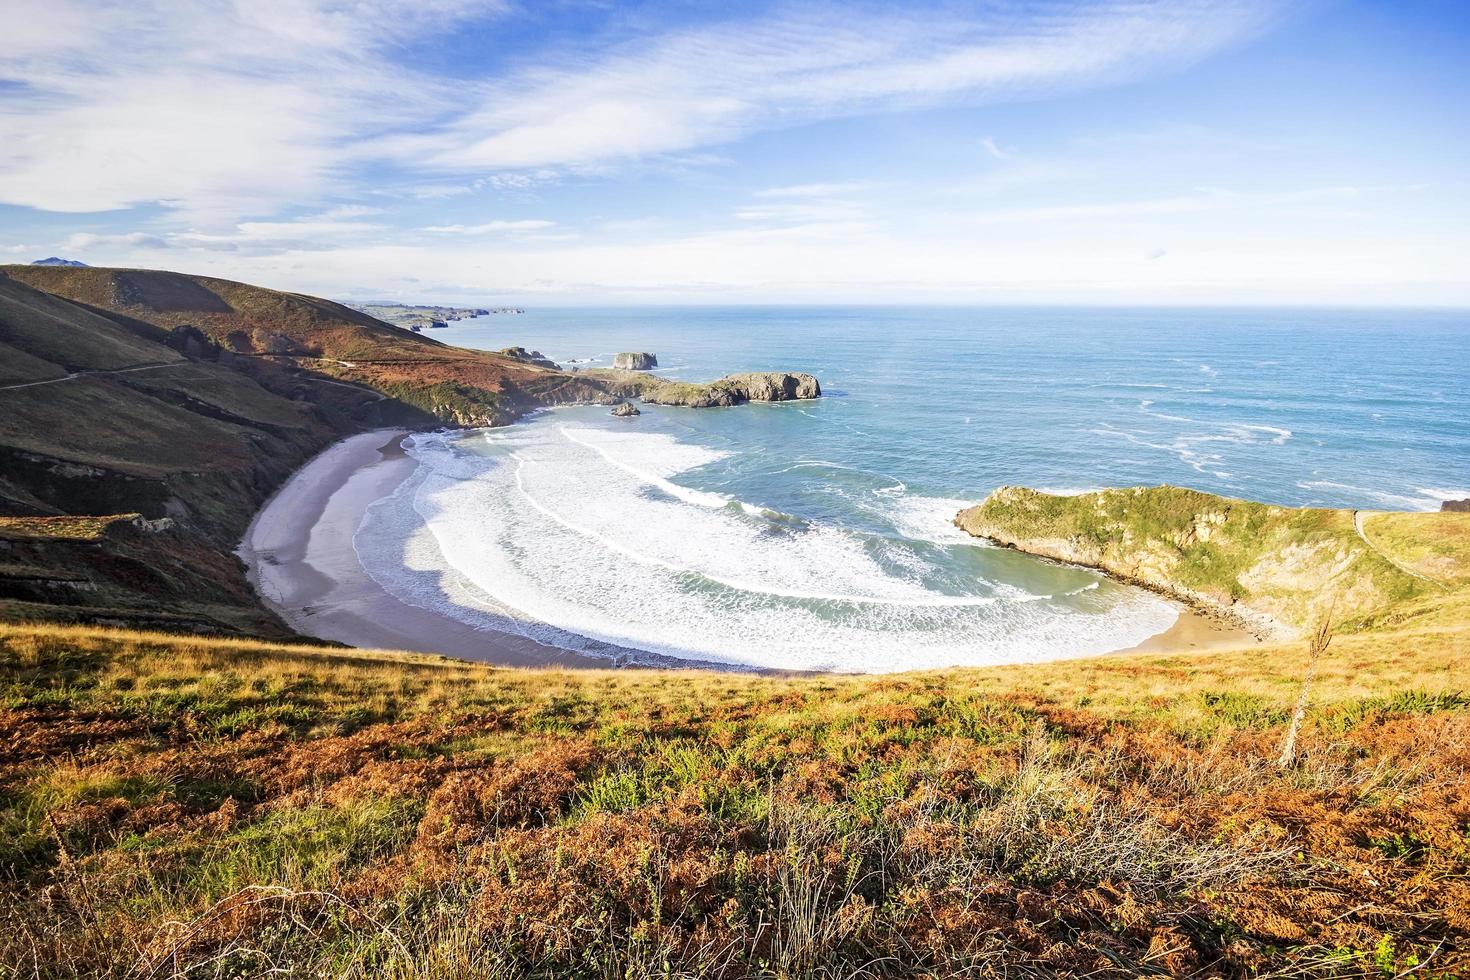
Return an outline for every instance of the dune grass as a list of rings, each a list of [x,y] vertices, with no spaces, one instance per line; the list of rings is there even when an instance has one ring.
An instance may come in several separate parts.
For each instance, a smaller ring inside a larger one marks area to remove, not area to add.
[[[1448,630],[1336,638],[1318,665],[1293,767],[1276,765],[1284,727],[1298,696],[1307,651],[1290,645],[1203,656],[1127,656],[1039,666],[875,677],[751,677],[699,672],[509,670],[420,655],[13,624],[0,627],[0,967],[22,976],[202,976],[685,977],[1034,976],[1336,976],[1453,975],[1470,967],[1469,712],[1462,633]]]

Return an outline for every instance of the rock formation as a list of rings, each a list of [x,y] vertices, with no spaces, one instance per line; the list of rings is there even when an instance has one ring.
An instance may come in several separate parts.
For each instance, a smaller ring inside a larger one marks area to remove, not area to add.
[[[1470,498],[1458,500],[1449,500],[1443,501],[1440,508],[1441,512],[1449,512],[1470,513]]]
[[[515,346],[496,351],[498,353],[516,360],[555,370],[560,370],[560,366],[538,351],[528,351],[525,347]]]
[[[624,352],[615,354],[613,365],[613,369],[646,371],[658,366],[656,354],[645,352]]]
[[[611,414],[617,417],[630,417],[637,416],[641,414],[640,410],[630,402],[624,401],[613,407]]]
[[[1381,552],[1359,533],[1352,511],[1289,508],[1221,497],[1183,488],[1160,486],[1109,490],[1064,497],[1020,487],[1000,487],[978,506],[961,511],[954,521],[962,530],[995,543],[1059,561],[1099,569],[1125,581],[1164,593],[1208,611],[1223,613],[1258,633],[1286,637],[1309,630],[1329,611],[1335,621],[1367,620],[1433,589],[1431,581]],[[1424,515],[1381,514],[1371,517],[1367,536],[1372,539],[1375,526],[1390,527],[1399,519]]]
[[[654,379],[657,383],[643,383],[638,393],[645,402],[657,404],[696,407],[733,406],[752,401],[771,402],[819,398],[821,394],[820,383],[811,375],[780,372],[731,375],[703,385]]]

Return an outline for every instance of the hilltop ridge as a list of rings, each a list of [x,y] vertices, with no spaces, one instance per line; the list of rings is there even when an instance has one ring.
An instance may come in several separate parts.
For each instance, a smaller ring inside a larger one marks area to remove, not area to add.
[[[537,366],[494,353],[454,347],[329,300],[210,277],[156,270],[7,266],[0,269],[18,281],[87,306],[116,313],[172,330],[184,326],[194,327],[222,349],[236,356],[275,359],[332,379],[367,385],[446,424],[471,427],[504,424],[537,405],[613,401],[599,386],[574,375]]]

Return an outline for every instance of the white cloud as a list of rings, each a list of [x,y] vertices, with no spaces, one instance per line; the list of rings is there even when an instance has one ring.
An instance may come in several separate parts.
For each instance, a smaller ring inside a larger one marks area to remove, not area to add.
[[[424,227],[423,231],[441,234],[470,235],[484,235],[533,231],[552,227],[556,222],[540,219],[525,219],[521,220],[496,220],[479,224],[469,225],[459,224]]]
[[[1095,3],[1050,5],[1039,10],[1004,5],[966,16],[875,14],[847,9],[683,31],[599,53],[551,59],[519,75],[487,86],[479,106],[436,132],[397,140],[395,150],[432,166],[513,168],[587,164],[727,142],[752,130],[889,106],[1003,99],[1135,76],[1141,72],[1193,60],[1261,28],[1273,17],[1275,4],[1262,0],[1108,0]]]
[[[327,199],[367,194],[362,170],[387,162],[407,174],[496,172],[478,179],[498,190],[524,188],[565,168],[595,168],[632,158],[687,153],[763,129],[875,109],[960,100],[996,100],[1119,79],[1200,57],[1257,29],[1270,18],[1275,0],[1135,0],[986,7],[981,13],[908,15],[865,8],[825,8],[759,20],[735,20],[572,51],[536,52],[535,65],[496,79],[436,77],[403,61],[408,43],[508,9],[505,0],[9,0],[6,43],[0,47],[0,80],[14,83],[0,109],[0,202],[58,211],[88,212],[164,203],[189,223],[223,226]],[[425,199],[458,194],[475,182],[437,178],[417,192]]]
[[[996,143],[994,139],[988,137],[981,140],[981,146],[986,150],[989,155],[998,160],[1008,160],[1014,156],[1014,151],[1003,149]]]
[[[440,81],[395,67],[389,46],[465,17],[502,9],[502,0],[249,0],[13,0],[6,10],[7,43],[0,46],[0,81],[13,84],[0,109],[0,202],[68,212],[103,211],[159,202],[183,211],[193,220],[228,223],[245,216],[272,213],[287,205],[311,203],[334,191],[353,191],[349,170],[358,144],[409,125],[444,106],[448,87]],[[18,23],[22,42],[12,45],[9,33]]]
[[[159,236],[140,232],[114,234],[74,233],[67,238],[64,244],[65,248],[74,250],[101,247],[125,247],[155,249],[169,248],[169,243]]]
[[[754,196],[761,198],[811,198],[830,197],[854,193],[872,188],[875,184],[869,181],[850,181],[846,182],[816,183],[770,188],[755,192]]]

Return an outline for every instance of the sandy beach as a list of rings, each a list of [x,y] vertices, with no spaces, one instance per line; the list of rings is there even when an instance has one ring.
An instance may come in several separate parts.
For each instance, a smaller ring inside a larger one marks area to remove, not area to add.
[[[303,467],[267,502],[251,524],[237,553],[248,565],[250,579],[268,606],[294,629],[307,635],[361,647],[436,653],[511,666],[563,666],[608,668],[618,661],[580,655],[513,634],[469,624],[402,601],[384,590],[363,568],[352,540],[369,506],[390,494],[414,472],[416,465],[400,446],[407,430],[385,429],[357,435],[334,444]],[[1126,652],[1195,652],[1249,645],[1258,641],[1248,633],[1181,605],[1177,622]],[[720,665],[652,657],[648,664],[691,667]]]
[[[611,661],[581,656],[508,633],[475,628],[452,618],[402,602],[382,589],[362,568],[352,540],[368,506],[396,490],[416,466],[399,445],[407,430],[378,430],[339,441],[304,466],[266,504],[253,520],[237,553],[248,566],[250,580],[270,608],[300,633],[354,646],[436,653],[511,666],[551,666],[610,667]]]
[[[1126,653],[1199,652],[1251,646],[1261,642],[1256,636],[1242,628],[1211,617],[1181,604],[1178,618],[1170,628],[1151,637],[1134,647],[1117,652]]]

